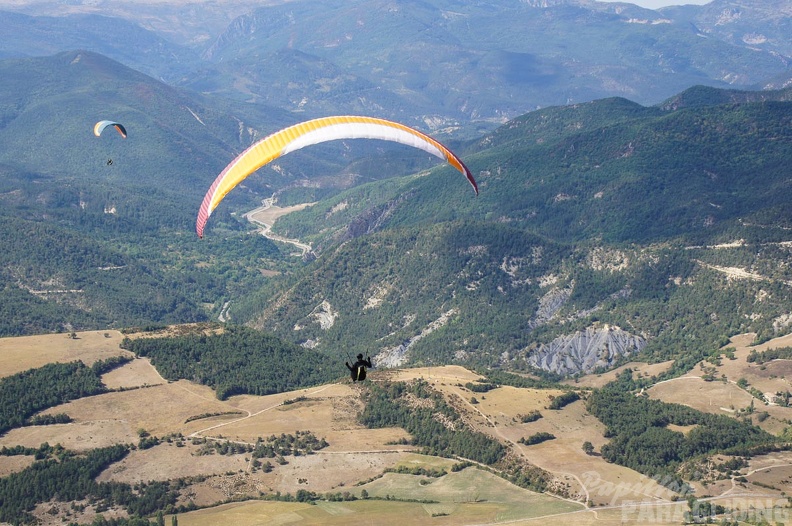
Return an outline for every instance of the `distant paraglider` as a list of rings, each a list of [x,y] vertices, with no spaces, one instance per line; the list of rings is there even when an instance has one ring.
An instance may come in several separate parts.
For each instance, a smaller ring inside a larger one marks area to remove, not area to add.
[[[96,123],[93,130],[95,136],[100,137],[104,129],[110,126],[114,127],[123,138],[127,138],[127,133],[125,127],[120,123],[108,120],[103,120]]]
[[[95,136],[100,137],[105,128],[110,126],[114,127],[119,134],[125,139],[127,138],[127,133],[125,127],[120,123],[108,120],[101,120],[94,125],[93,132]],[[109,158],[106,162],[106,166],[110,166],[113,165],[113,159]]]
[[[250,146],[232,161],[218,176],[207,192],[200,207],[196,223],[196,231],[199,237],[203,237],[203,232],[210,215],[228,193],[247,177],[263,166],[281,156],[305,147],[332,140],[365,138],[392,141],[421,149],[447,162],[463,174],[473,187],[474,191],[478,195],[478,187],[470,171],[456,155],[434,139],[416,130],[401,124],[378,118],[354,116],[335,116],[316,119],[297,124],[279,131]]]

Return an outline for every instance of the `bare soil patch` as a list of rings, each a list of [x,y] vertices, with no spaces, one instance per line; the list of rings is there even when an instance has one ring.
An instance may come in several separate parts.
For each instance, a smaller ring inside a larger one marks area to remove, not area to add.
[[[243,455],[221,455],[217,454],[199,455],[200,446],[193,445],[191,441],[184,441],[182,447],[177,447],[178,441],[170,443],[165,442],[151,448],[143,450],[138,449],[131,452],[122,460],[112,465],[97,477],[97,481],[107,481],[124,482],[132,484],[150,481],[160,481],[204,475],[218,475],[231,471],[236,472],[240,470],[244,471],[248,468],[248,464]]]
[[[600,506],[612,506],[631,501],[669,501],[674,494],[653,480],[627,468],[609,463],[597,454],[588,456],[582,449],[584,441],[590,441],[597,452],[609,441],[604,436],[605,428],[599,421],[585,411],[585,402],[579,401],[558,410],[542,410],[543,418],[531,423],[517,425],[503,431],[513,441],[541,432],[550,433],[557,438],[534,445],[517,444],[518,450],[532,463],[558,476],[569,489],[572,495]]]
[[[0,456],[0,477],[5,477],[9,475],[23,470],[32,464],[34,460],[34,456],[20,455],[15,456]]]
[[[285,207],[281,207],[274,205],[257,209],[247,214],[251,220],[269,225],[273,225],[278,218],[296,211],[300,211],[316,203],[303,203],[301,204]]]
[[[120,346],[124,336],[118,331],[108,330],[106,331],[89,331],[77,333],[77,338],[71,338],[68,333],[17,337],[0,338],[0,376],[5,377],[33,368],[38,368],[50,363],[57,362],[66,363],[80,360],[87,365],[92,365],[94,362],[116,356],[133,356],[129,351],[123,350]]]
[[[750,363],[746,360],[752,349],[759,351],[792,345],[792,335],[787,335],[756,346],[750,346],[756,335],[748,333],[732,337],[728,345],[733,351],[734,360],[722,354],[719,365],[704,361],[698,364],[694,370],[684,376],[656,384],[646,391],[650,397],[673,403],[680,403],[704,412],[737,416],[747,414],[753,404],[752,420],[754,424],[773,434],[781,433],[792,418],[792,409],[774,404],[773,400],[778,392],[792,391],[792,382],[787,378],[788,372],[792,372],[792,360],[777,360],[763,364]],[[753,395],[751,389],[758,391],[769,404]],[[739,387],[737,381],[747,381],[746,389]],[[760,419],[759,415],[765,413],[767,418]],[[705,381],[707,376],[713,381]]]
[[[782,380],[792,379],[792,360],[788,359],[777,359],[764,363],[755,369],[754,374],[758,377],[765,380],[772,380],[778,378]]]
[[[725,383],[719,380],[708,382],[699,377],[693,376],[683,376],[656,384],[646,391],[650,398],[660,399],[665,402],[681,404],[708,413],[733,415],[737,411],[750,405],[753,398],[750,394],[730,382]]]
[[[111,446],[120,443],[135,443],[139,440],[133,426],[127,421],[110,418],[63,424],[58,424],[43,426],[28,426],[11,430],[0,438],[0,446],[12,447],[18,445],[37,449],[42,443],[46,442],[52,445],[59,444],[68,449],[78,451]]]
[[[441,383],[450,384],[473,382],[484,378],[482,376],[460,366],[448,365],[450,366],[429,367],[406,369],[401,369],[393,372],[392,381],[407,381],[422,378],[431,383]]]
[[[47,410],[44,414],[65,413],[73,419],[73,423],[44,426],[34,426],[13,430],[0,439],[0,444],[16,443],[38,446],[44,439],[32,445],[29,441],[51,436],[50,443],[60,442],[66,447],[81,449],[88,447],[99,447],[96,443],[123,443],[138,442],[138,430],[142,429],[157,437],[184,431],[189,425],[184,422],[191,416],[209,413],[217,413],[234,410],[232,405],[216,399],[212,390],[207,387],[195,385],[185,381],[180,381],[148,387],[118,392],[111,392],[76,400]]]
[[[155,385],[166,383],[165,379],[161,377],[148,358],[139,358],[133,360],[126,364],[103,375],[102,382],[110,389],[125,389]]]
[[[665,427],[672,431],[684,434],[685,435],[694,429],[698,427],[698,424],[686,425],[681,425],[669,424]]]
[[[368,451],[377,450],[394,451],[405,447],[387,443],[410,437],[402,428],[368,429],[357,423],[357,414],[363,408],[357,395],[350,385],[332,384],[315,389],[263,397],[236,397],[230,401],[238,407],[251,413],[250,417],[237,419],[209,429],[207,425],[195,422],[204,428],[196,432],[203,436],[220,436],[253,444],[257,438],[309,430],[319,438],[325,438],[330,445],[325,451]],[[286,405],[280,405],[282,400],[296,400]]]

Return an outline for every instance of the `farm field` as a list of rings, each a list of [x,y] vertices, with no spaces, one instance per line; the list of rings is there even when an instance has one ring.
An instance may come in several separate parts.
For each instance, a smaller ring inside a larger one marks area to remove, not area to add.
[[[374,524],[381,525],[432,524],[493,524],[501,522],[516,523],[525,518],[554,516],[580,513],[584,506],[518,488],[491,474],[475,468],[468,469],[436,479],[391,473],[359,488],[368,491],[370,499],[347,502],[322,502],[313,506],[309,505],[274,502],[254,502],[225,505],[209,510],[199,510],[178,516],[179,524],[198,525],[217,524],[220,516],[224,521],[231,517],[234,524],[240,525],[297,523],[302,524]],[[433,502],[399,502],[389,500],[389,496],[405,499],[428,500]],[[422,481],[429,481],[425,486]]]

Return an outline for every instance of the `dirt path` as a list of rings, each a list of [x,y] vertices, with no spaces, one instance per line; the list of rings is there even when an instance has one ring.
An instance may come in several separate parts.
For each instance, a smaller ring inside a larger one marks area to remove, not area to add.
[[[755,281],[760,281],[777,282],[782,283],[788,286],[792,286],[792,281],[778,280],[756,273],[750,272],[744,269],[737,267],[728,267],[718,266],[706,263],[699,260],[693,260],[698,264],[710,269],[724,274],[730,278]]]
[[[221,423],[198,430],[188,435],[190,438],[195,437],[199,437],[214,440],[220,440],[217,438],[203,435],[203,433],[222,427],[234,424],[261,414],[268,411],[275,409],[284,405],[282,401],[277,403],[255,412],[255,413],[248,410],[237,407],[232,407],[240,411],[247,413],[247,415],[236,419]],[[317,394],[325,390],[339,384],[328,384],[306,394],[309,396]],[[188,389],[184,387],[182,388],[194,395],[199,396]],[[233,441],[231,442],[252,445],[248,443],[237,441]],[[227,439],[221,439],[226,441]]]
[[[295,211],[299,211],[315,203],[305,203],[288,207],[281,207],[275,206],[275,196],[262,200],[262,206],[247,213],[244,216],[248,221],[261,227],[260,234],[269,239],[275,241],[294,245],[301,250],[301,257],[312,251],[312,247],[308,244],[303,243],[299,240],[286,238],[273,233],[272,228],[278,218]]]

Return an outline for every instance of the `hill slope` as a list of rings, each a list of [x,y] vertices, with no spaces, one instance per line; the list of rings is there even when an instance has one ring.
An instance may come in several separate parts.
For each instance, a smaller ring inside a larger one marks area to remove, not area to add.
[[[277,233],[311,242],[320,256],[306,272],[239,306],[231,314],[306,345],[364,351],[392,363],[448,362],[502,364],[518,368],[543,361],[531,357],[590,331],[616,327],[643,341],[629,347],[658,359],[680,357],[679,368],[722,344],[734,332],[755,331],[765,338],[790,329],[776,323],[789,313],[789,216],[785,213],[789,182],[792,104],[782,101],[719,105],[717,96],[711,103],[672,111],[614,100],[542,110],[513,121],[473,146],[467,160],[479,180],[482,195],[472,200],[456,173],[439,167],[431,176],[401,179],[355,189],[279,220]],[[622,345],[608,338],[585,352],[594,355],[590,362],[609,366],[621,358],[615,354],[598,363],[606,349]],[[569,374],[582,371],[577,365],[569,369],[556,359],[546,369]]]
[[[0,61],[0,159],[2,206],[0,235],[3,239],[3,305],[8,307],[0,333],[15,334],[78,328],[146,324],[153,320],[184,321],[205,319],[201,289],[220,290],[224,280],[194,267],[190,235],[202,194],[225,163],[258,133],[255,123],[235,116],[234,106],[208,102],[197,95],[184,93],[93,52],[77,51],[41,58]],[[95,122],[108,118],[125,124],[129,138],[123,139],[111,129],[98,138],[91,133]],[[265,253],[277,254],[275,247],[263,240]],[[212,249],[224,258],[220,241]],[[229,218],[221,211],[217,225]],[[185,248],[173,248],[185,242]]]

